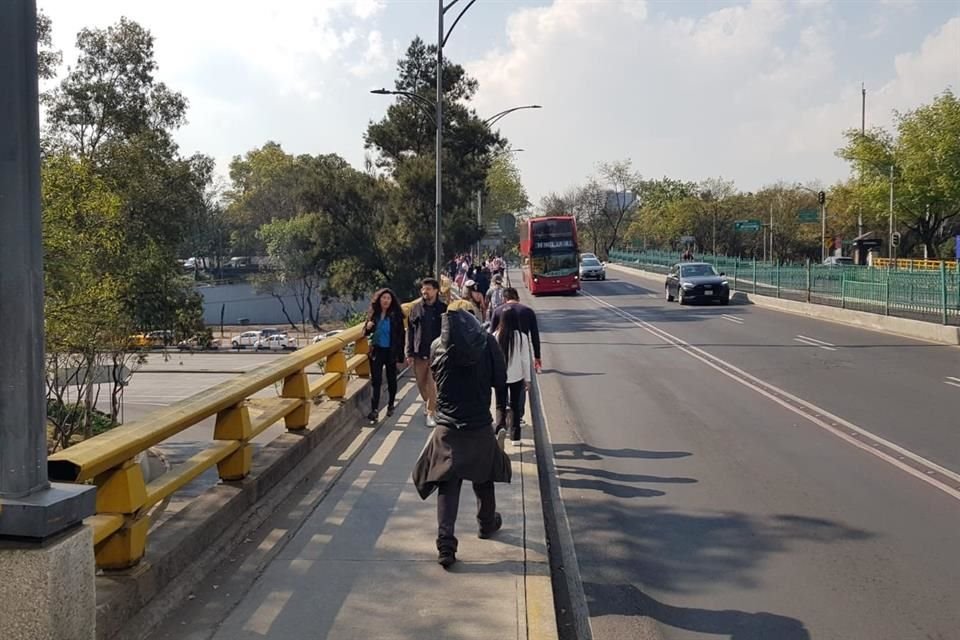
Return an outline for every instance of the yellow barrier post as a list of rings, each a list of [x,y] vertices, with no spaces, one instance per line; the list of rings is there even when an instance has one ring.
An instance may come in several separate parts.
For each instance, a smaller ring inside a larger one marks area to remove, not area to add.
[[[144,555],[150,519],[139,512],[146,502],[146,489],[140,465],[132,460],[127,460],[119,466],[102,474],[94,480],[97,487],[97,514],[118,514],[124,516],[124,525],[95,548],[96,566],[105,569],[126,569],[136,564]]]
[[[369,359],[370,346],[369,345],[369,339],[365,337],[355,342],[355,353],[359,355],[367,355],[368,357],[364,362],[357,366],[355,373],[362,378],[369,378],[371,374],[371,369]]]
[[[220,479],[227,481],[241,480],[249,473],[252,466],[252,447],[248,442],[252,434],[252,426],[248,408],[244,402],[222,411],[217,414],[214,432],[214,439],[221,441],[237,441],[241,443],[238,449],[217,464]]]
[[[286,415],[284,419],[286,428],[291,431],[300,430],[306,427],[309,423],[310,407],[309,399],[310,395],[309,383],[305,370],[301,369],[284,379],[283,387],[281,395],[284,398],[295,398],[301,401],[300,406]]]
[[[327,357],[324,370],[328,373],[340,373],[340,378],[327,389],[327,396],[332,399],[341,399],[346,395],[347,379],[347,361],[345,355],[341,349]]]

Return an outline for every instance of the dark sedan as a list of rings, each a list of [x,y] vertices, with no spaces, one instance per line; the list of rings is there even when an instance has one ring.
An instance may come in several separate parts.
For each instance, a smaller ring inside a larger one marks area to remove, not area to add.
[[[700,301],[710,302],[717,301],[724,305],[729,304],[730,296],[729,284],[724,274],[718,273],[712,264],[689,262],[677,264],[673,266],[667,276],[665,286],[665,292],[666,300],[671,302],[675,299],[682,305],[689,302]]]

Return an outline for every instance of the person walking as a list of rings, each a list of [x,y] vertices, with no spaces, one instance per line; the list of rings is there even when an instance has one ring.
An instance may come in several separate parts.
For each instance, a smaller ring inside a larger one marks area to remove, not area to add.
[[[519,316],[519,330],[529,337],[532,345],[534,357],[534,365],[537,372],[542,369],[540,337],[536,314],[533,309],[519,302],[519,295],[516,289],[508,286],[504,291],[504,297],[505,303],[492,312],[490,331],[496,333],[502,313],[506,308],[514,308]]]
[[[439,297],[439,283],[436,279],[428,277],[421,280],[421,299],[412,305],[408,317],[406,344],[406,357],[408,365],[412,364],[420,395],[424,403],[427,427],[437,426],[434,415],[436,408],[436,386],[430,367],[430,350],[432,342],[440,336],[441,318],[447,309],[446,305]]]
[[[519,328],[519,314],[514,305],[509,305],[501,314],[495,336],[506,363],[506,385],[496,398],[497,410],[497,418],[496,433],[498,437],[498,443],[502,443],[507,427],[506,422],[507,406],[509,406],[511,418],[510,431],[512,441],[519,441],[521,434],[521,421],[524,411],[526,393],[530,390],[531,375],[530,340]]]
[[[486,315],[486,309],[485,300],[483,296],[477,288],[477,284],[473,280],[469,280],[463,284],[462,300],[469,302],[473,308],[471,312],[481,323],[485,321]]]
[[[455,563],[458,544],[455,532],[462,482],[471,481],[477,501],[478,536],[482,539],[490,538],[503,524],[501,515],[496,512],[495,482],[511,482],[511,461],[500,448],[494,435],[490,406],[492,388],[500,395],[506,380],[506,368],[501,350],[494,337],[485,331],[471,314],[463,311],[449,311],[443,315],[441,337],[432,344],[432,369],[437,381],[438,394],[437,425],[416,463],[411,477],[423,501],[437,490],[438,563],[446,569]]]
[[[393,416],[397,391],[397,365],[403,362],[405,338],[403,311],[395,294],[390,288],[384,288],[377,291],[373,296],[364,329],[365,333],[370,339],[370,351],[368,356],[371,368],[372,395],[371,410],[367,417],[372,422],[376,422],[378,417],[384,369],[386,373],[388,392],[387,416]]]
[[[486,298],[487,314],[485,320],[492,320],[493,312],[504,303],[504,295],[503,297],[504,288],[502,283],[503,279],[501,275],[495,275],[493,279],[493,285],[487,293]]]

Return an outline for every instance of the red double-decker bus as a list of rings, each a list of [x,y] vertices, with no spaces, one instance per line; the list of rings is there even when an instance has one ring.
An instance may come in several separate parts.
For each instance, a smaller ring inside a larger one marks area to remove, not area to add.
[[[525,285],[532,295],[551,293],[562,293],[575,294],[580,290],[578,245],[575,219],[570,216],[528,218],[522,223],[519,230],[523,278]]]

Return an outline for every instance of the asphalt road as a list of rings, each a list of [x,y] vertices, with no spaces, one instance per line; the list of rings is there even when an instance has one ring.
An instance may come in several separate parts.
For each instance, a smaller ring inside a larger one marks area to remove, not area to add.
[[[802,640],[952,640],[960,638],[960,490],[960,386],[960,349],[929,344],[747,306],[680,306],[664,301],[661,283],[611,271],[607,282],[585,283],[581,296],[527,299],[538,312],[543,340],[543,370],[539,382],[595,639],[645,639],[651,618],[667,639]]]

